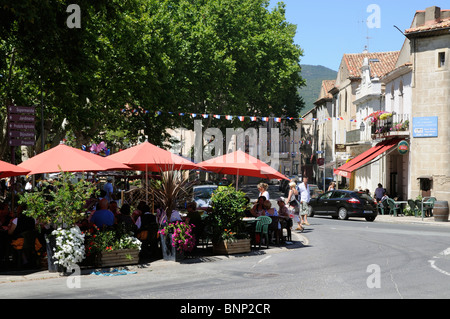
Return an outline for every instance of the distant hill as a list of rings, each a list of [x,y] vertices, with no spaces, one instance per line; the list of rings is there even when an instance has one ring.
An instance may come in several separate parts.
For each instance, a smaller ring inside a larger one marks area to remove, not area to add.
[[[314,103],[318,98],[320,92],[321,86],[323,80],[332,80],[336,79],[337,72],[326,67],[319,65],[301,65],[302,70],[301,73],[302,78],[306,80],[306,86],[300,89],[300,95],[302,96],[305,103],[305,107],[300,114],[303,115],[309,111],[314,107]]]

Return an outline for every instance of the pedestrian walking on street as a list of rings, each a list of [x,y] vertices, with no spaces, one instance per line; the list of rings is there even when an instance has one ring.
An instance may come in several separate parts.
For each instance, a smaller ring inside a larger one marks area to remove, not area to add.
[[[264,183],[259,183],[257,187],[259,191],[260,192],[258,197],[264,196],[267,199],[265,200],[270,200],[270,198],[269,194],[267,190],[268,190],[268,184]]]
[[[298,188],[300,200],[300,219],[302,224],[306,225],[310,225],[307,220],[307,216],[309,212],[309,204],[308,206],[310,199],[310,189],[308,183],[308,178],[304,176],[303,181],[303,182],[298,185]]]

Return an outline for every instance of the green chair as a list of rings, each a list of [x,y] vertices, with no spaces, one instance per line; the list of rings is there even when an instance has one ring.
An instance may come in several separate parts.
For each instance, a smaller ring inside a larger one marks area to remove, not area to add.
[[[255,230],[255,234],[259,233],[260,235],[259,248],[261,248],[261,243],[263,236],[264,236],[267,247],[268,249],[269,247],[269,241],[268,230],[269,226],[272,222],[271,218],[267,216],[259,216],[256,223]]]
[[[428,216],[431,217],[432,215],[432,210],[433,210],[436,199],[435,197],[432,197],[427,200],[423,202],[423,206],[424,210],[426,210]]]
[[[384,215],[384,211],[387,205],[385,207],[386,201],[382,201],[384,202],[378,202],[377,205],[378,210],[380,211],[382,215]]]
[[[396,206],[395,202],[392,199],[388,198],[386,200],[388,204],[390,212],[389,214],[392,215],[396,216],[398,215],[398,211],[400,211],[400,207]]]
[[[410,207],[412,212],[414,212],[415,217],[418,217],[419,211],[420,213],[420,208],[416,205],[415,201],[411,199],[408,200],[408,204]]]

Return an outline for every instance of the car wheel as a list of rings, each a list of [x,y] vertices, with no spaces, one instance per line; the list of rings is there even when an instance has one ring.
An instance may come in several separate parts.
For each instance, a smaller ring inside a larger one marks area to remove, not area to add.
[[[365,217],[366,221],[371,222],[375,221],[376,217],[372,216],[370,217],[366,217],[366,219]]]
[[[348,218],[348,213],[346,208],[344,207],[340,207],[342,208],[339,208],[338,214],[338,218],[341,220],[347,220]]]

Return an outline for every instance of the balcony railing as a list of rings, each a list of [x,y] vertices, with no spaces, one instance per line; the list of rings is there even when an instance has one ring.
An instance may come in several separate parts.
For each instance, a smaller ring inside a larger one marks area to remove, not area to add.
[[[372,121],[371,130],[372,138],[376,139],[376,138],[392,136],[397,135],[409,135],[410,118],[409,114],[383,113]]]

